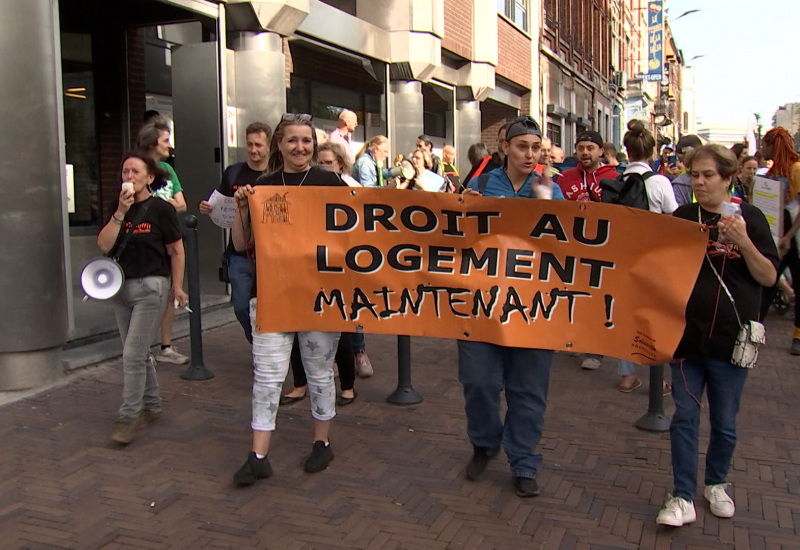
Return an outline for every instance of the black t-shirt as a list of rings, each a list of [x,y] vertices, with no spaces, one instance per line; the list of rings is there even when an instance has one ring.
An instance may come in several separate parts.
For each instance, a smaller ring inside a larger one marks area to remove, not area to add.
[[[308,171],[295,173],[285,173],[280,170],[260,176],[254,185],[299,186],[342,186],[347,187],[347,184],[343,181],[339,175],[326,169],[319,167],[312,167]],[[251,290],[251,297],[256,297],[257,293],[257,278],[254,278]]]
[[[121,256],[118,260],[127,279],[149,276],[169,276],[172,267],[166,248],[167,244],[180,240],[182,236],[175,208],[163,199],[154,196],[147,200],[134,203],[126,214],[115,245],[115,251],[124,233],[133,232]],[[150,205],[142,219],[134,229],[132,225],[141,210],[148,201]],[[118,202],[117,198],[109,210],[114,216]],[[110,215],[106,222],[110,222]],[[113,250],[112,255],[117,256]]]
[[[698,203],[682,205],[673,213],[675,217],[703,223],[710,227],[707,251],[708,258],[704,260],[686,309],[686,329],[675,353],[675,358],[700,359],[710,358],[730,361],[740,325],[736,315],[737,310],[742,322],[759,318],[762,287],[751,275],[737,246],[719,242],[719,233],[716,227],[719,215],[701,208]],[[777,267],[778,255],[767,221],[760,210],[744,202],[741,206],[748,234],[756,248]],[[709,264],[709,258],[736,302],[736,311]]]
[[[230,165],[224,172],[218,191],[222,194],[232,198],[236,190],[247,185],[255,185],[256,180],[265,172],[253,170],[246,162]],[[226,248],[225,255],[235,254],[245,256],[246,252],[236,252],[232,243],[232,239],[230,239]]]

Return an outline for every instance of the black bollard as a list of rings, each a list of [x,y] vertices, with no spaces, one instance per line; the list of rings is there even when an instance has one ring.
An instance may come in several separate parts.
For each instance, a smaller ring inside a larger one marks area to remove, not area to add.
[[[398,362],[398,385],[394,392],[387,397],[387,402],[398,405],[405,405],[416,404],[422,402],[422,398],[414,389],[411,384],[411,370],[410,357],[411,353],[410,336],[397,336]]]
[[[650,366],[649,385],[650,383],[648,411],[633,424],[643,430],[654,432],[664,432],[669,430],[671,420],[664,410],[663,381],[663,374],[664,364],[659,364]]]
[[[190,327],[191,355],[190,365],[181,376],[182,379],[191,380],[206,380],[214,377],[213,373],[203,365],[202,343],[201,306],[199,268],[199,252],[197,230],[198,221],[196,216],[190,214],[185,217],[186,230],[184,236],[186,267],[188,283],[188,289],[190,316]],[[168,307],[173,307],[173,304],[168,304]]]

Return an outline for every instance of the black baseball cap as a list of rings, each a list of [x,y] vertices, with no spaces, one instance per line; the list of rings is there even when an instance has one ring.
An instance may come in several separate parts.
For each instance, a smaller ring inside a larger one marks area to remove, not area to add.
[[[531,116],[520,116],[513,120],[508,126],[506,131],[505,140],[508,141],[514,137],[522,135],[532,135],[542,137],[541,129],[538,123]]]
[[[586,130],[579,133],[576,141],[576,145],[581,142],[591,142],[596,144],[602,148],[604,143],[602,137],[598,132],[590,130]]]

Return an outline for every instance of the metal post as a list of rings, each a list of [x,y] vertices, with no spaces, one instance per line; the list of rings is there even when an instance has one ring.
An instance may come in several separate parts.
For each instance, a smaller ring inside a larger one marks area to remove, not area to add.
[[[405,405],[416,404],[422,402],[422,398],[414,389],[411,384],[411,373],[410,354],[411,356],[410,336],[397,336],[398,362],[398,385],[394,392],[387,398],[387,402],[398,405]]]
[[[203,365],[202,346],[200,280],[199,253],[197,231],[198,218],[190,214],[185,217],[186,232],[184,232],[186,265],[187,269],[190,321],[191,359],[189,367],[181,376],[182,379],[191,380],[206,380],[214,377],[213,373]],[[167,305],[172,308],[172,303]]]
[[[659,364],[650,366],[649,385],[649,401],[647,413],[637,420],[634,424],[637,428],[648,431],[657,432],[664,432],[669,430],[671,418],[665,412],[663,404],[663,364]]]

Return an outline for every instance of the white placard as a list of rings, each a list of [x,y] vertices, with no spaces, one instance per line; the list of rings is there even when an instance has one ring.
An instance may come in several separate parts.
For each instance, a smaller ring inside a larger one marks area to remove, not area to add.
[[[213,223],[218,226],[224,228],[231,228],[236,209],[236,200],[232,197],[228,197],[215,190],[207,201],[212,205],[213,209],[209,216]]]
[[[445,182],[444,178],[429,170],[424,170],[417,179],[417,185],[425,191],[436,192],[441,190]]]
[[[756,176],[754,179],[752,195],[752,205],[760,209],[765,216],[769,224],[771,233],[776,243],[783,231],[783,185],[781,181]]]
[[[75,213],[74,179],[74,166],[71,164],[65,164],[66,181],[67,201],[68,213]]]

